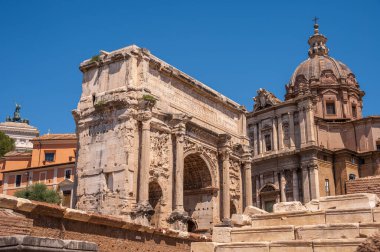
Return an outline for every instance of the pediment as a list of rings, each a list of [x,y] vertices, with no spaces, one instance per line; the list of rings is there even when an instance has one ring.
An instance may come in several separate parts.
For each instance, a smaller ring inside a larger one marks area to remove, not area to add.
[[[326,89],[322,91],[321,90],[321,94],[325,95],[328,94],[338,95],[339,93],[339,92],[333,89]]]

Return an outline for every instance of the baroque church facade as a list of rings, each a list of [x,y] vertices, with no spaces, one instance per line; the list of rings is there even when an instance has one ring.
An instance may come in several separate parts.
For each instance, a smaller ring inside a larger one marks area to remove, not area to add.
[[[362,113],[364,92],[361,90],[354,74],[345,64],[329,56],[329,50],[326,44],[327,38],[319,33],[318,24],[314,25],[314,34],[308,40],[309,45],[308,58],[298,66],[291,77],[290,82],[285,86],[286,90],[285,101],[281,101],[268,91],[259,90],[255,102],[254,110],[247,115],[247,124],[250,141],[253,151],[252,176],[255,206],[271,211],[274,203],[288,201],[300,201],[305,203],[323,196],[329,196],[345,194],[345,182],[351,179],[375,175],[379,175],[380,169],[379,149],[380,145],[380,117],[374,116],[363,118]]]
[[[327,39],[321,35],[316,24],[314,34],[309,39],[309,58],[297,68],[286,88],[286,96],[283,102],[265,89],[258,90],[253,111],[249,112],[242,106],[156,57],[147,50],[134,45],[111,52],[105,52],[81,63],[80,69],[83,73],[82,94],[77,109],[72,111],[76,123],[78,140],[77,175],[77,208],[112,215],[120,215],[142,224],[202,232],[221,222],[229,219],[233,213],[242,213],[246,206],[256,206],[270,211],[276,202],[297,200],[305,203],[325,195],[345,194],[344,182],[351,178],[379,174],[377,145],[380,135],[380,118],[374,117],[362,118],[362,99],[364,92],[360,90],[354,74],[342,63],[328,56]]]

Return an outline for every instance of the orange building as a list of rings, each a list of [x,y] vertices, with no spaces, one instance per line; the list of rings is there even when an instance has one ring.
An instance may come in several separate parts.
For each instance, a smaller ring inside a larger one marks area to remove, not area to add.
[[[48,134],[32,139],[33,147],[32,152],[17,152],[15,151],[7,153],[4,157],[0,159],[0,179],[3,182],[0,189],[0,193],[12,195],[17,191],[26,187],[34,183],[45,183],[49,188],[57,190],[61,193],[62,199],[62,205],[68,207],[73,207],[74,201],[73,193],[74,185],[75,161],[76,153],[77,139],[75,134]]]

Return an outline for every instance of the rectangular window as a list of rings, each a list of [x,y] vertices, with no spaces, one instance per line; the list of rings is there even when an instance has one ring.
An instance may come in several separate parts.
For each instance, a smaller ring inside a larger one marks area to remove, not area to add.
[[[49,162],[53,162],[55,157],[55,153],[53,152],[45,152],[45,161]]]
[[[329,115],[335,115],[336,113],[335,106],[335,102],[326,102],[326,113]]]
[[[353,105],[352,108],[352,115],[355,119],[357,116],[357,110],[355,105]]]
[[[21,185],[22,175],[16,175],[16,179],[15,184],[16,187],[20,187]]]
[[[330,196],[330,192],[329,179],[325,179],[325,190],[326,196]]]
[[[266,134],[264,137],[265,141],[266,151],[271,151],[271,136],[270,134]]]
[[[70,179],[71,177],[71,169],[67,169],[66,171],[65,169],[65,179]]]

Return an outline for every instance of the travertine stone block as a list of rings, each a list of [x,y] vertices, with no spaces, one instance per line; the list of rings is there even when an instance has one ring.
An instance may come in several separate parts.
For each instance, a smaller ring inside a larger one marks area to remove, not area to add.
[[[274,204],[273,208],[273,212],[276,213],[288,212],[293,211],[306,211],[307,209],[301,202],[297,201],[293,201],[289,202],[282,202]]]
[[[322,211],[311,212],[303,211],[298,211],[300,212],[279,213],[263,215],[256,215],[252,217],[252,227],[265,226],[291,225],[299,226],[302,225],[306,225],[325,224],[325,213]]]
[[[373,221],[372,209],[368,208],[364,208],[366,209],[356,209],[342,210],[338,209],[334,210],[326,210],[326,223],[372,223]]]
[[[252,223],[252,221],[251,219],[248,215],[242,214],[233,214],[231,218],[232,223],[236,226],[244,226],[249,225],[249,227]]]
[[[374,208],[372,209],[373,213],[373,221],[376,222],[380,223],[380,208]]]
[[[247,215],[251,216],[253,215],[268,214],[268,212],[259,208],[252,206],[247,206],[244,211],[244,214]]]
[[[267,242],[257,242],[255,243],[236,243],[224,244],[220,244],[216,246],[215,252],[269,252],[269,243]]]
[[[15,209],[17,205],[17,197],[12,196],[3,194],[0,194],[0,207],[5,208],[11,209]]]
[[[87,213],[84,211],[68,208],[66,210],[65,208],[64,218],[74,220],[86,222],[88,222],[91,216],[91,215]]]
[[[359,224],[324,224],[320,225],[310,225],[300,226],[295,228],[296,232],[295,233],[297,240],[304,240],[325,239],[358,238],[359,236]]]
[[[268,227],[246,228],[233,228],[231,231],[231,238],[232,242],[252,242],[267,241],[290,240],[295,240],[294,231],[294,226],[272,226]]]
[[[325,251],[332,252],[352,252],[356,251],[357,247],[366,239],[361,238],[358,238],[354,239],[340,239],[320,240],[314,240],[313,242],[314,252],[327,252]]]
[[[214,252],[217,245],[217,243],[215,242],[194,242],[192,243],[191,244],[191,252]]]
[[[269,251],[272,252],[313,252],[312,242],[308,241],[277,241],[279,242],[274,242],[270,243],[269,247]]]
[[[230,243],[228,244],[212,242],[193,242],[191,245],[191,252],[269,252],[269,243],[267,242],[259,242],[251,243],[247,242],[241,243]]]
[[[321,197],[319,200],[319,210],[336,209],[346,209],[369,208],[374,208],[379,202],[380,201],[376,194],[364,193],[361,193],[357,194],[352,194],[335,196]]]
[[[319,209],[319,200],[313,199],[315,200],[312,200],[305,204],[305,207],[308,209],[306,210],[313,211],[318,211]]]
[[[231,241],[231,232],[232,228],[228,227],[214,227],[213,229],[212,240],[213,242],[226,243],[230,243]]]
[[[375,233],[380,231],[380,223],[360,223],[359,226],[359,237],[363,238],[366,237],[373,235]]]
[[[33,211],[33,210],[36,206],[36,204],[32,203],[30,200],[21,198],[18,198],[17,201],[17,210],[25,212],[29,212]]]

